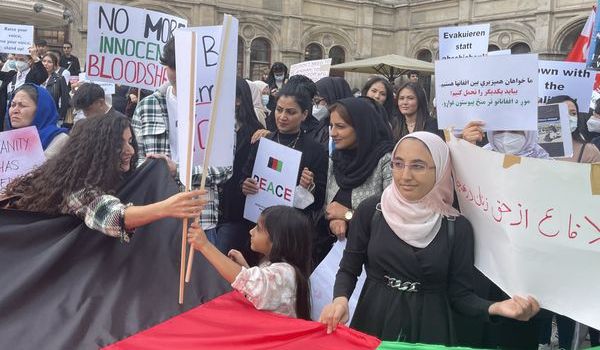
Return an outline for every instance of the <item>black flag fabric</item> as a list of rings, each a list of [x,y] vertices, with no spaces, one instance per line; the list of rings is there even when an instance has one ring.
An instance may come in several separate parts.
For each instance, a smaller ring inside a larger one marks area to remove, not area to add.
[[[136,230],[129,243],[122,243],[117,239],[89,229],[81,220],[71,216],[50,217],[42,214],[11,210],[0,210],[0,349],[98,349],[155,325],[231,290],[229,286],[200,254],[195,254],[192,281],[186,287],[184,305],[178,305],[182,220],[164,219]],[[179,191],[163,160],[151,160],[142,165],[116,194],[123,202],[141,205],[162,200]]]

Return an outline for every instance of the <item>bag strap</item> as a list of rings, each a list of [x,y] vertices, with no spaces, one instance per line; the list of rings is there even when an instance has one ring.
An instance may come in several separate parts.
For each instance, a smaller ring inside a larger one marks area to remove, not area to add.
[[[586,140],[582,146],[582,147],[579,154],[577,161],[579,163],[581,163],[581,161],[586,145],[587,147],[588,142]]]
[[[455,229],[455,222],[456,218],[454,217],[449,217],[448,216],[447,221],[448,244],[451,252],[454,243]]]

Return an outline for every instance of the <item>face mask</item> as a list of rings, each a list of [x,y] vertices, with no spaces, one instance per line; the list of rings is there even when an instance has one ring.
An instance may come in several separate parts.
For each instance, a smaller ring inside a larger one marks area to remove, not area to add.
[[[596,133],[600,133],[600,119],[592,117],[590,117],[587,122],[588,131]]]
[[[304,209],[314,202],[314,197],[312,193],[303,187],[299,185],[298,185],[295,190],[293,202],[293,206],[296,208],[300,209]]]
[[[571,116],[573,117],[569,117],[569,121],[570,131],[572,134],[577,128],[578,123],[578,119],[579,118]]]
[[[361,95],[361,93],[359,92],[357,92],[352,96],[356,97],[360,97]]]
[[[16,70],[16,62],[13,60],[7,60],[3,66],[2,71],[6,72],[12,70]]]
[[[274,76],[277,81],[283,81],[285,76],[284,74],[275,74]]]
[[[312,113],[312,114],[316,119],[320,121],[321,120],[328,115],[328,111],[326,107],[327,106],[313,106]]]
[[[269,95],[262,95],[261,97],[263,106],[266,107],[268,105],[269,99]]]
[[[22,61],[17,61],[15,62],[16,66],[17,67],[15,67],[17,71],[22,72],[28,69],[29,67],[29,63]]]
[[[496,150],[501,153],[508,154],[516,154],[524,148],[526,141],[525,135],[519,133],[507,132],[499,132],[494,134],[493,141],[493,145]]]

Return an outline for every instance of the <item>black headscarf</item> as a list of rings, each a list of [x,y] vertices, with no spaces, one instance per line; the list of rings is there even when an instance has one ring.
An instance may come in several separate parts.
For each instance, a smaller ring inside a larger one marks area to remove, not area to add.
[[[331,105],[335,103],[340,99],[352,97],[353,96],[349,85],[346,80],[340,77],[325,77],[316,82],[317,92],[320,97],[325,99],[328,105]]]
[[[346,98],[338,101],[338,103],[343,105],[346,109],[351,119],[356,136],[357,144],[355,148],[344,150],[334,150],[332,155],[333,167],[333,173],[339,187],[343,190],[351,190],[361,185],[370,177],[381,158],[387,153],[392,151],[394,145],[389,127],[383,122],[383,118],[368,100],[363,98]]]

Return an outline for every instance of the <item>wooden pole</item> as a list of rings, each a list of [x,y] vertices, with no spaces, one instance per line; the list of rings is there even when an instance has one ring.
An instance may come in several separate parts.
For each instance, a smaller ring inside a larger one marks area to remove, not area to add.
[[[213,103],[211,111],[209,129],[203,164],[203,168],[200,188],[204,190],[210,159],[216,126],[216,121],[218,108],[221,102],[221,97],[223,74],[223,66],[228,47],[227,40],[229,38],[231,25],[231,15],[225,15],[224,18],[221,39],[219,62],[219,67],[216,78],[216,97]],[[189,253],[187,270],[186,272],[185,281],[189,282],[191,278],[192,265],[193,261],[193,249],[191,249]]]
[[[186,162],[185,187],[185,191],[191,190],[191,170],[193,155],[193,135],[195,116],[194,110],[195,102],[196,56],[196,36],[194,32],[191,33],[192,41],[192,49],[190,57],[190,61],[191,73],[189,79],[189,99],[191,107],[188,113],[188,132],[187,159],[183,160]],[[179,296],[179,304],[183,304],[184,298],[186,255],[187,242],[188,224],[189,218],[183,219],[180,271]],[[190,251],[194,251],[192,247]]]

